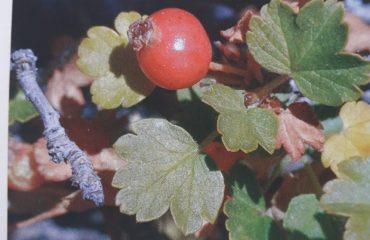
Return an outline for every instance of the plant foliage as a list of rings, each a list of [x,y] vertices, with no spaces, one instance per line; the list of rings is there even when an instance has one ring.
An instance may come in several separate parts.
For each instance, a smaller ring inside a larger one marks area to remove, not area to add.
[[[115,19],[115,26],[117,32],[109,28],[101,26],[91,28],[87,33],[87,37],[81,43],[78,50],[79,59],[77,63],[81,71],[88,75],[92,76],[96,78],[91,87],[92,101],[98,105],[106,109],[116,108],[120,106],[127,107],[133,106],[142,100],[153,91],[154,86],[144,75],[141,71],[136,60],[135,54],[132,49],[128,44],[127,31],[129,25],[133,22],[141,17],[137,12],[123,12]]]
[[[364,240],[368,238],[370,234],[370,211],[369,213],[370,205],[370,184],[369,186],[370,178],[370,158],[353,158],[348,161],[344,161],[338,165],[338,179],[332,180],[325,184],[324,189],[325,194],[321,197],[321,205],[327,212],[344,216],[349,217],[349,219],[346,224],[346,230],[344,235],[344,239],[349,239]]]
[[[289,75],[295,80],[301,92],[310,99],[328,105],[339,105],[344,102],[357,99],[360,95],[357,85],[369,82],[368,74],[370,70],[370,63],[355,55],[342,52],[347,39],[347,28],[343,23],[343,6],[335,0],[313,0],[309,2],[297,13],[288,5],[279,0],[273,0],[261,9],[261,17],[253,16],[250,22],[250,30],[247,34],[247,41],[251,52],[257,61],[265,68],[276,73]]]
[[[202,227],[203,220],[213,223],[216,218],[223,199],[224,191],[223,177],[220,171],[211,170],[207,164],[205,155],[199,153],[198,145],[185,130],[162,119],[146,119],[134,123],[132,127],[135,134],[129,134],[118,139],[114,146],[119,155],[126,161],[126,165],[115,173],[112,185],[121,189],[117,195],[116,202],[120,207],[121,211],[128,214],[135,214],[138,222],[153,220],[161,216],[170,208],[173,217],[178,227],[186,234],[193,233]]]
[[[266,216],[266,211],[265,202],[259,186],[254,174],[247,168],[236,165],[231,172],[232,180],[231,178],[230,183],[233,197],[225,202],[224,213],[228,216],[228,220],[226,222],[226,227],[229,232],[230,239],[235,240],[247,240],[262,239],[260,240],[274,239],[278,240],[283,239],[281,234],[274,222],[269,216]]]
[[[203,95],[203,101],[213,107],[219,114],[217,122],[217,129],[222,135],[222,140],[226,148],[230,151],[236,151],[241,150],[247,153],[256,150],[260,144],[268,153],[274,153],[278,122],[277,118],[273,111],[261,108],[252,108],[248,109],[245,107],[243,97],[238,91],[226,86],[219,84],[213,84]]]

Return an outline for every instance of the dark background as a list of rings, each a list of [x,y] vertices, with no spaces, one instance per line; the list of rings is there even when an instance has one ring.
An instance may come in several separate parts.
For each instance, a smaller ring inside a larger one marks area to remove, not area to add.
[[[101,25],[112,27],[114,19],[121,11],[136,11],[142,14],[150,14],[159,9],[167,7],[179,7],[192,13],[202,22],[212,41],[222,40],[219,35],[219,31],[235,25],[244,9],[249,8],[258,9],[269,1],[261,0],[235,0],[231,1],[223,0],[13,0],[12,40],[12,51],[21,48],[31,48],[39,59],[38,64],[39,68],[46,68],[54,58],[52,50],[54,42],[60,37],[67,36],[78,41],[85,36],[87,31],[92,26]],[[119,236],[114,239],[170,239],[158,231],[158,223],[153,222],[137,224],[135,218],[118,213],[117,209],[112,207],[106,207],[102,209],[97,209],[82,213],[70,213],[63,216],[48,220],[14,232],[9,232],[9,239],[16,240],[42,240],[50,239],[55,240],[108,239],[112,236]],[[9,213],[8,220],[10,224],[26,219],[31,216]],[[112,218],[120,228],[114,229],[107,223],[106,218]],[[221,233],[220,239],[226,239],[227,231],[220,225]]]
[[[253,6],[257,9],[268,1],[261,0],[235,0],[231,1],[221,0],[135,0],[14,0],[13,5],[12,40],[12,49],[25,48],[31,48],[39,58],[39,64],[44,65],[51,56],[51,45],[56,38],[65,35],[71,36],[78,39],[84,37],[89,27],[99,25],[112,26],[115,17],[122,11],[136,11],[142,14],[149,14],[159,9],[167,7],[178,7],[187,10],[197,16],[205,27],[211,39],[214,40],[219,39],[219,31],[232,26],[237,22],[240,13],[246,6]]]

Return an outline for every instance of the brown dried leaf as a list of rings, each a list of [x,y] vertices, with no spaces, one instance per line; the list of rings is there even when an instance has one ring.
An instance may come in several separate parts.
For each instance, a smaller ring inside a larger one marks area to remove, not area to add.
[[[248,86],[255,80],[261,82],[263,78],[261,66],[257,63],[251,54],[238,46],[237,44],[246,42],[246,33],[249,29],[249,22],[254,13],[250,10],[246,10],[244,14],[241,18],[236,25],[226,30],[220,32],[221,35],[229,41],[225,44],[217,43],[217,47],[223,55],[225,59],[228,64],[226,68],[219,70],[224,72],[242,76],[243,78],[244,85]],[[229,72],[230,67],[234,68],[238,71]]]
[[[345,50],[348,51],[353,52],[370,51],[370,26],[363,21],[358,17],[350,13],[346,12],[345,13],[344,22],[346,22],[349,26],[349,36]]]
[[[10,229],[14,230],[18,228],[21,228],[26,227],[44,220],[62,215],[68,212],[68,205],[69,207],[71,201],[78,195],[78,191],[76,191],[66,196],[57,196],[60,198],[52,198],[56,196],[50,195],[46,195],[47,196],[51,199],[56,200],[54,201],[47,202],[49,203],[56,204],[54,205],[49,205],[49,208],[45,207],[48,205],[42,205],[40,209],[46,211],[43,211],[35,216],[23,221],[21,221],[10,226]],[[17,205],[21,204],[22,201],[19,202],[15,201],[11,201],[13,205],[17,206]],[[25,205],[31,206],[33,209],[34,205],[29,205],[29,200]],[[19,201],[21,198],[19,195],[16,199]],[[57,201],[57,199],[60,199],[60,202]],[[38,196],[34,197],[38,198]],[[23,211],[19,212],[23,213]],[[17,194],[14,195],[17,196]]]
[[[75,54],[63,68],[62,70],[56,68],[48,82],[47,88],[45,94],[48,99],[54,108],[61,112],[67,108],[63,106],[63,99],[68,99],[77,105],[81,105],[86,104],[80,87],[89,85],[94,79],[80,72],[76,65],[76,61],[77,57]]]
[[[276,148],[284,147],[289,154],[293,160],[298,160],[305,151],[305,147],[304,144],[307,144],[313,147],[319,151],[322,151],[323,145],[325,139],[322,131],[314,126],[311,125],[301,120],[294,116],[290,110],[282,111],[279,115],[279,125],[277,138],[276,143]]]
[[[63,163],[57,164],[51,161],[48,151],[46,147],[46,141],[41,137],[34,145],[34,157],[37,164],[37,170],[46,180],[51,181],[58,182],[70,179],[72,175],[72,173],[70,165]],[[99,172],[106,171],[110,171],[114,172],[120,168],[124,163],[118,156],[113,149],[107,148],[102,150],[98,153],[93,155],[88,155],[92,162],[94,167],[95,171]]]
[[[291,104],[290,104],[288,108],[293,115],[299,119],[307,123],[316,127],[317,128],[322,128],[321,124],[315,112],[310,105],[306,102],[295,102]]]
[[[35,149],[36,166],[41,175],[49,182],[35,189],[26,189],[27,192],[9,191],[9,210],[13,212],[31,214],[36,214],[36,215],[24,221],[19,222],[10,227],[14,229],[27,226],[44,220],[50,218],[62,215],[68,212],[82,212],[96,207],[94,203],[83,200],[81,192],[76,190],[61,182],[70,178],[71,174],[70,166],[62,163],[58,164],[51,162],[46,147],[46,143],[44,139],[39,139],[33,146],[29,144],[26,146],[31,149]],[[100,153],[89,156],[93,164],[94,168],[98,173],[103,185],[105,200],[104,205],[114,206],[115,199],[118,189],[111,186],[112,179],[115,172],[119,168],[123,166],[124,160],[120,159],[113,149],[103,149]],[[33,155],[31,151],[31,158]]]
[[[112,148],[108,148],[104,149],[99,153],[95,155],[90,156],[92,162],[95,170],[98,172],[106,171],[110,171],[114,172],[116,171],[124,165],[124,161],[120,158]]]
[[[37,165],[33,156],[33,152],[34,150],[33,145],[20,142],[13,138],[9,138],[8,145],[8,187],[11,189],[21,191],[29,191],[34,189],[40,186],[45,181],[41,175],[37,171]]]
[[[40,187],[30,191],[14,191],[10,190],[8,195],[9,207],[8,209],[9,211],[21,214],[40,214],[50,209],[58,202],[64,197],[70,194],[72,192],[77,190],[72,188],[67,184],[55,183],[47,182]]]
[[[72,175],[72,171],[70,165],[67,164],[63,162],[59,164],[52,162],[47,149],[46,145],[46,141],[44,138],[40,138],[34,145],[34,157],[37,164],[37,171],[48,181],[60,182],[69,179]]]
[[[298,0],[298,4],[299,8],[302,8],[305,4],[309,2],[311,0]]]
[[[43,186],[32,191],[26,192],[11,191],[9,194],[9,211],[25,214],[36,214],[36,215],[26,220],[17,223],[11,226],[10,229],[14,229],[28,226],[44,220],[62,215],[69,212],[81,212],[96,208],[96,205],[92,202],[87,202],[82,199],[82,195],[80,191],[77,191],[70,188],[67,188],[65,184],[57,184],[53,184],[43,185]],[[104,204],[106,206],[115,206],[114,202],[118,189],[112,187],[111,183],[114,173],[113,171],[104,171],[99,173],[103,186],[105,199]]]
[[[257,62],[254,58],[250,52],[247,52],[247,75],[246,79],[250,79],[250,81],[254,80],[255,79],[260,82],[263,80],[262,69],[261,65],[257,63]]]
[[[283,211],[287,211],[286,210],[292,198],[301,194],[314,193],[316,192],[316,190],[312,183],[312,179],[310,179],[310,175],[308,173],[305,169],[301,169],[293,174],[286,175],[283,177],[283,181],[277,192],[274,193],[271,200],[272,205],[278,208]],[[321,176],[326,176],[330,175],[323,167],[321,164],[311,164],[312,168],[316,176],[321,180]],[[325,182],[324,180],[319,182]]]
[[[195,232],[194,236],[197,238],[209,238],[214,230],[215,226],[213,224],[206,222],[204,222],[201,228],[196,232]]]
[[[113,130],[109,128],[114,125],[114,119],[109,118],[103,120],[99,118],[87,119],[82,118],[78,117],[61,117],[61,123],[70,139],[76,143],[82,150],[87,152],[88,155],[93,155],[99,153],[102,149],[110,147],[112,145],[109,134]]]
[[[224,62],[230,62],[234,63],[238,66],[244,66],[246,61],[246,59],[242,57],[244,56],[242,49],[236,44],[228,42],[222,43],[219,41],[218,41],[214,43],[218,49],[221,53],[224,58]]]
[[[250,85],[254,80],[261,82],[263,78],[261,66],[258,64],[250,53],[236,44],[228,42],[224,43],[218,42],[215,44],[223,56],[222,63],[218,63],[212,62],[209,68],[211,74],[218,73],[223,73],[233,77],[238,76],[243,81],[246,86]]]
[[[255,151],[250,153],[244,158],[240,160],[240,163],[247,166],[250,169],[256,174],[256,179],[260,182],[266,182],[271,174],[271,170],[280,162],[282,157],[284,156],[282,152],[276,151],[271,155],[266,152],[259,151]]]
[[[253,14],[252,12],[248,10],[244,14],[241,18],[236,25],[226,30],[220,32],[220,34],[231,42],[236,43],[245,43],[246,39],[246,33],[249,29],[249,22]]]
[[[260,107],[266,108],[271,110],[278,114],[282,112],[283,110],[283,106],[281,101],[276,97],[273,97],[269,96],[262,100],[261,104],[260,102]],[[258,99],[258,95],[256,98]]]
[[[233,165],[240,159],[244,157],[245,157],[246,154],[241,151],[236,152],[232,152],[228,151],[227,150],[224,145],[220,142],[213,141],[205,146],[202,150],[209,155],[215,162],[219,169],[223,172],[228,172]]]

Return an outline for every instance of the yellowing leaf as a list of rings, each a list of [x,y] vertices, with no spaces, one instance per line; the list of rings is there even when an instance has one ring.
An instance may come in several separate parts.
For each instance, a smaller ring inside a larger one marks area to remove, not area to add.
[[[126,44],[128,43],[128,39],[127,32],[131,24],[140,18],[141,18],[141,15],[139,13],[132,11],[128,12],[123,12],[118,15],[115,20],[114,24],[117,31],[119,33]]]
[[[365,157],[370,155],[370,106],[366,103],[361,101],[359,102],[350,102],[345,104],[341,109],[339,115],[343,122],[343,129],[339,134],[333,135],[325,142],[322,157],[323,166],[329,167],[330,166],[335,173],[338,174],[337,165],[341,162],[355,156],[360,156]]]
[[[276,73],[289,75],[295,80],[301,92],[310,99],[328,105],[339,105],[343,102],[357,99],[361,94],[357,86],[369,82],[370,64],[358,56],[342,52],[346,42],[348,30],[343,23],[343,6],[335,0],[313,0],[304,5],[297,14],[289,5],[279,0],[273,0],[261,9],[261,16],[253,16],[250,22],[250,30],[247,34],[247,40],[249,48],[256,61],[265,68]]]
[[[93,83],[91,89],[94,103],[106,109],[112,109],[120,106],[129,107],[134,105],[142,100],[152,92],[154,88],[154,84],[149,81],[141,71],[138,65],[135,54],[132,49],[128,44],[128,40],[124,30],[134,21],[141,17],[136,11],[127,13],[123,12],[116,18],[115,25],[119,34],[115,31],[109,28],[100,26],[90,28],[87,34],[87,38],[83,39],[79,47],[78,52],[79,57],[77,64],[81,71],[86,74],[97,78]]]
[[[113,179],[112,185],[121,189],[116,196],[116,204],[120,206],[121,212],[131,215],[136,214],[136,220],[140,222],[153,220],[160,217],[170,208],[171,212],[176,224],[184,234],[194,233],[202,227],[204,221],[213,223],[216,218],[224,196],[224,186],[223,177],[220,171],[211,171],[207,165],[204,154],[199,154],[198,145],[185,130],[162,119],[146,119],[133,123],[132,128],[135,134],[127,134],[118,139],[114,145],[115,151],[128,163],[117,171]]]
[[[274,112],[268,109],[258,108],[253,108],[247,109],[244,103],[243,96],[233,89],[229,87],[219,84],[214,84],[203,94],[202,99],[204,102],[212,106],[216,111],[220,113],[217,122],[217,129],[222,135],[222,140],[227,150],[234,152],[241,150],[247,153],[256,150],[259,144],[268,152],[271,153],[275,150],[275,138],[277,133],[278,121]]]
[[[78,52],[79,60],[78,58],[77,64],[81,71],[88,75],[95,77],[99,77],[103,75],[110,70],[110,56],[114,48],[118,47],[125,43],[116,32],[108,27],[99,26],[90,28],[87,33],[88,38],[83,39],[79,47]]]
[[[360,102],[350,102],[345,104],[342,108],[339,114],[343,122],[343,128],[346,129],[352,126],[354,126],[358,124],[366,123],[366,122],[370,121],[370,108],[368,104],[362,101],[358,101]]]

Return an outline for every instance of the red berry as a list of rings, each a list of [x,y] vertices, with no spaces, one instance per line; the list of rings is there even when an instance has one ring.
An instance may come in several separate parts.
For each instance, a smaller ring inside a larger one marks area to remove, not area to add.
[[[136,53],[140,67],[147,77],[158,86],[172,90],[184,88],[191,86],[197,82],[206,75],[211,60],[212,52],[210,41],[205,30],[197,18],[187,11],[175,8],[165,8],[154,13],[147,18],[138,20],[131,25],[128,32],[129,41]]]

